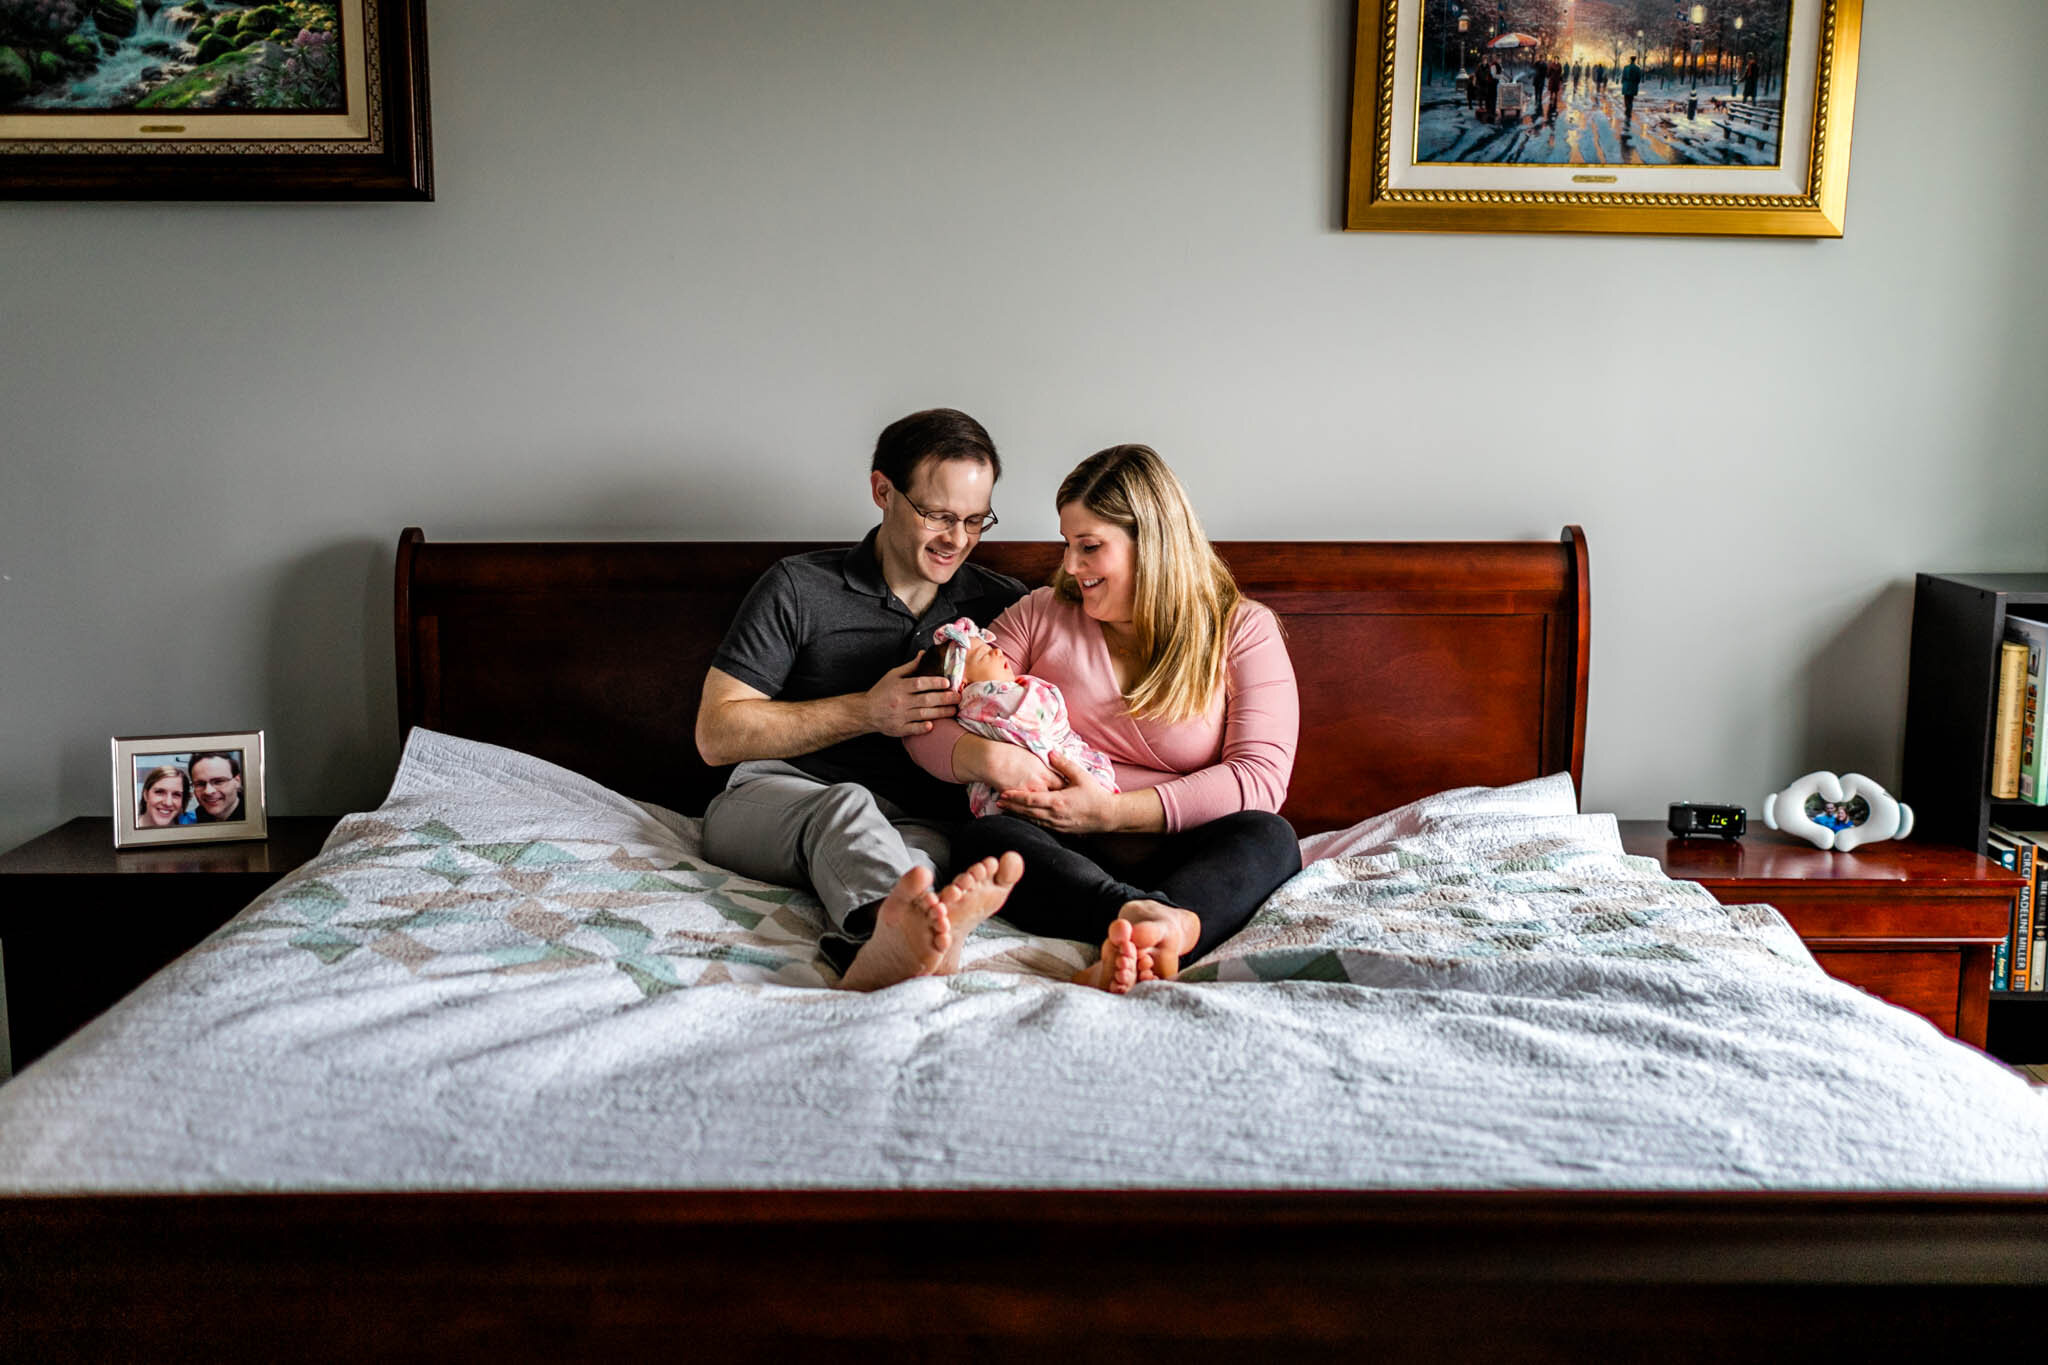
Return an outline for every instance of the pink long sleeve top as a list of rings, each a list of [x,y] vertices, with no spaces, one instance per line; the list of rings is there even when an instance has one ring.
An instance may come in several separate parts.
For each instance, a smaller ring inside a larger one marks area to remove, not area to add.
[[[1045,678],[1063,691],[1073,732],[1108,755],[1124,792],[1151,787],[1158,792],[1169,832],[1190,828],[1247,808],[1277,813],[1285,797],[1298,740],[1299,705],[1294,671],[1275,615],[1261,604],[1246,600],[1229,625],[1225,688],[1205,716],[1170,725],[1129,717],[1101,627],[1075,603],[1060,602],[1049,587],[1037,589],[1002,613],[989,628],[1017,671]],[[964,732],[956,722],[941,721],[927,734],[904,741],[912,758],[937,778],[956,782],[951,753]]]

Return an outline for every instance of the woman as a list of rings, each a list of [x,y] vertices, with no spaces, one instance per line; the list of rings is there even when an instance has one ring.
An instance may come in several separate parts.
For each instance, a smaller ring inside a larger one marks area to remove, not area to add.
[[[963,864],[1015,850],[1026,869],[1002,914],[1027,932],[1104,942],[1100,963],[1075,979],[1119,994],[1140,980],[1170,977],[1238,930],[1270,893],[1300,869],[1297,836],[1277,812],[1284,799],[1299,730],[1295,676],[1274,613],[1244,598],[1203,534],[1182,486],[1154,450],[1126,444],[1091,455],[1066,478],[1055,497],[1066,551],[1053,580],[997,617],[990,631],[1018,672],[1038,675],[1062,690],[1075,732],[1112,759],[1120,790],[1113,793],[1064,756],[1054,755],[1052,771],[1024,748],[971,735],[950,720],[907,742],[913,758],[941,779],[986,782],[1000,791],[1002,812],[954,830],[954,857]]]
[[[190,793],[189,779],[185,769],[172,765],[153,768],[143,780],[138,809],[137,828],[163,828],[191,822],[185,815]]]

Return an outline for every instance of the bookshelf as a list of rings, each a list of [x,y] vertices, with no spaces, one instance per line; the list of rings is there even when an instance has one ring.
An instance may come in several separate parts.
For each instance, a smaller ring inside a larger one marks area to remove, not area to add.
[[[2048,829],[2048,807],[1990,797],[1990,777],[1999,648],[2009,610],[2048,620],[2048,573],[1922,574],[1916,575],[1901,796],[1914,808],[1915,838],[1983,851],[1991,823],[2029,831]],[[2002,991],[1992,994],[1988,1050],[2010,1061],[2048,1062],[2048,993]]]

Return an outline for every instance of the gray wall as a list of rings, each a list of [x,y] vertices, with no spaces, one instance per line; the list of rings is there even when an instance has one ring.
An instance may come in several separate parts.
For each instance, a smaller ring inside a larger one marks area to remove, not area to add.
[[[1114,440],[1149,440],[1177,464],[1218,537],[1553,537],[1567,520],[1588,529],[1596,594],[1587,804],[1640,816],[1679,796],[1749,801],[1814,765],[1897,779],[1911,576],[1917,568],[2048,568],[2042,144],[2037,56],[2048,49],[2048,5],[2011,0],[1947,7],[1869,0],[1845,241],[1823,243],[1339,233],[1353,7],[1342,0],[864,0],[860,3],[435,3],[430,16],[438,203],[403,206],[0,205],[0,475],[0,844],[106,805],[108,735],[265,726],[272,735],[272,809],[287,814],[373,805],[396,762],[387,583],[396,531],[417,522],[435,537],[852,536],[869,524],[862,465],[875,428],[913,406],[958,404],[990,424],[1012,465],[999,500],[1008,535],[1051,535],[1051,490],[1075,459]]]

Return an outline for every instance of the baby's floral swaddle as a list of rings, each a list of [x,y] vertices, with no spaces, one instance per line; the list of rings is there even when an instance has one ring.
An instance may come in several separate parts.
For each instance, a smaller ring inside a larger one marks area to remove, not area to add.
[[[1071,728],[1063,695],[1056,685],[1029,674],[1012,683],[989,681],[965,684],[956,719],[970,732],[989,739],[1020,744],[1050,766],[1052,752],[1063,753],[1086,769],[1094,780],[1113,793],[1119,790],[1110,758],[1082,740]],[[970,785],[969,802],[974,817],[999,814],[996,789],[979,782]]]

